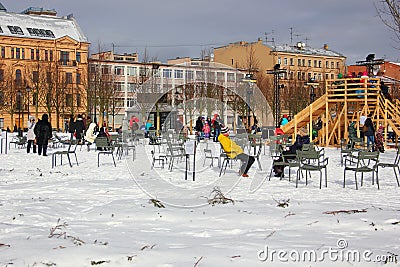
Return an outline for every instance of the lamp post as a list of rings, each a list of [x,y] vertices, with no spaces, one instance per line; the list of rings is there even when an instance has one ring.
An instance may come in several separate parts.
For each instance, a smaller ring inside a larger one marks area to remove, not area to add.
[[[268,69],[267,74],[272,74],[274,75],[274,79],[273,83],[274,87],[274,109],[275,117],[274,115],[275,123],[275,127],[279,129],[280,112],[281,114],[280,107],[280,89],[284,87],[284,86],[279,84],[280,74],[286,73],[286,69],[282,69],[280,68],[280,64],[275,64],[274,68],[273,70],[269,70]]]
[[[18,128],[17,126],[18,136],[22,135],[21,134],[20,130],[21,128],[21,92],[19,89],[17,92],[17,100],[18,116]]]
[[[248,86],[246,92],[247,111],[247,117],[246,121],[248,130],[251,126],[250,119],[251,108],[250,106],[251,98],[253,94],[253,90],[254,90],[253,86],[256,82],[257,81],[253,76],[253,74],[249,73],[247,74],[246,74],[244,79],[242,79],[243,82],[247,82],[248,84]]]
[[[320,85],[318,84],[320,83],[315,82],[315,79],[314,78],[310,78],[308,82],[304,85],[309,86],[310,92],[310,104],[314,102],[316,94],[315,93],[315,87]]]
[[[32,89],[28,86],[26,87],[27,97],[27,108],[28,116],[28,120],[29,122],[30,112],[30,99],[29,94],[31,90]]]

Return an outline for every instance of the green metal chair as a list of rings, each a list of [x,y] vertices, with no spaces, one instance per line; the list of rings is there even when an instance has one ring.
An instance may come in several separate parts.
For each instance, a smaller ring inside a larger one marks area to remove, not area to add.
[[[78,144],[77,140],[70,140],[68,144],[68,149],[66,150],[57,151],[53,152],[52,157],[52,168],[53,168],[57,165],[56,163],[57,155],[60,155],[61,159],[61,166],[62,164],[62,156],[65,155],[67,156],[69,163],[70,167],[72,167],[71,159],[70,158],[70,154],[74,154],[76,160],[76,164],[79,165],[78,162],[77,158],[76,151]]]
[[[301,173],[303,178],[303,171],[306,171],[306,186],[308,183],[308,175],[313,171],[318,171],[320,174],[320,190],[322,187],[322,170],[326,171],[325,172],[325,187],[327,187],[327,167],[329,158],[325,158],[324,151],[323,149],[319,150],[313,149],[308,150],[296,150],[299,166],[297,173],[296,188],[298,187],[298,181]]]
[[[397,172],[398,173],[400,174],[399,162],[400,160],[400,146],[398,146],[396,156],[393,163],[385,162],[379,162],[378,165],[377,173],[378,173],[379,167],[384,168],[393,168],[394,173],[396,178],[397,184],[399,187],[400,185],[399,181]],[[378,174],[377,175],[378,177]]]
[[[345,159],[344,177],[343,186],[344,187],[345,187],[346,177],[346,171],[353,171],[355,174],[355,182],[356,188],[358,191],[357,173],[361,173],[361,187],[363,184],[363,177],[364,173],[372,173],[372,183],[373,185],[375,180],[374,177],[375,172],[376,174],[376,182],[379,190],[378,170],[379,156],[379,152],[377,151],[373,152],[365,151],[359,151],[357,157],[357,161],[356,165],[352,165],[348,166],[346,162],[350,162],[350,159]]]
[[[116,168],[116,165],[114,155],[114,147],[111,141],[110,143],[107,137],[97,137],[95,140],[96,148],[101,150],[98,151],[98,166],[99,168],[100,156],[101,154],[106,155],[111,155],[113,160],[114,165]]]

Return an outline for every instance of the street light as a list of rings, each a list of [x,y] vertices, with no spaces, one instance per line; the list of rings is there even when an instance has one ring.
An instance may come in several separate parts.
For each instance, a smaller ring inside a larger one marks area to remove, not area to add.
[[[17,100],[18,116],[18,126],[17,130],[18,132],[18,136],[22,135],[21,134],[20,127],[21,129],[21,92],[19,89],[17,92]]]
[[[32,89],[28,86],[26,87],[27,97],[27,103],[28,101],[27,105],[28,119],[29,122],[30,112],[30,102],[29,93],[31,90]]]
[[[314,78],[310,78],[308,82],[304,84],[307,86],[309,86],[310,90],[310,104],[314,102],[316,94],[315,93],[315,87],[320,85],[319,84],[317,81],[316,83]]]
[[[286,69],[282,69],[280,68],[280,64],[276,64],[273,70],[267,70],[267,74],[273,74],[274,76],[274,105],[275,117],[274,115],[275,123],[275,127],[278,128],[280,127],[279,123],[280,119],[280,89],[284,87],[284,85],[280,85],[279,82],[280,74],[286,73]]]

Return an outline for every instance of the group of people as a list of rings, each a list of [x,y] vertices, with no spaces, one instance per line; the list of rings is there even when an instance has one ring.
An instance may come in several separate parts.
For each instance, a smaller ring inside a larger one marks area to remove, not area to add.
[[[371,151],[380,151],[382,154],[384,151],[383,125],[381,125],[376,129],[374,124],[371,118],[371,116],[369,116],[363,122],[363,126],[360,135],[363,139],[365,137],[367,141],[367,148]],[[351,122],[349,126],[349,139],[352,140],[352,139],[357,137],[356,123],[355,122]]]
[[[208,116],[207,118],[199,116],[197,120],[196,119],[195,127],[197,139],[198,141],[202,139],[210,139],[211,135],[212,132],[213,136],[213,141],[216,142],[218,141],[218,136],[220,135],[221,131],[221,125],[223,125],[220,117],[218,114],[214,114],[212,121]]]

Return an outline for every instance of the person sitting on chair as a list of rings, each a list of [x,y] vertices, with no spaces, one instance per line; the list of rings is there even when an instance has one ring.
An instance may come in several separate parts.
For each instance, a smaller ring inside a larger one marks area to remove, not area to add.
[[[289,159],[295,159],[296,157],[296,152],[297,150],[301,150],[303,145],[305,144],[309,144],[310,142],[310,138],[308,132],[306,128],[301,128],[298,132],[296,136],[296,139],[295,143],[291,145],[287,151],[283,151],[282,154],[285,155],[285,161]],[[275,175],[275,177],[283,177],[284,171],[284,166],[280,165],[274,165],[273,168]],[[284,158],[281,157],[273,162],[282,162]]]
[[[249,177],[248,172],[248,171],[256,159],[252,156],[248,155],[244,153],[242,148],[229,138],[229,128],[226,126],[222,126],[221,129],[220,135],[218,136],[218,140],[220,143],[224,151],[229,158],[233,159],[237,158],[238,159],[242,162],[239,173],[242,177]]]

